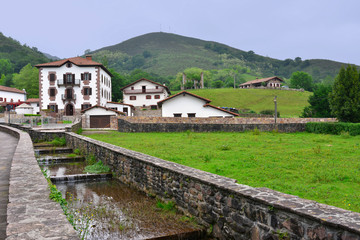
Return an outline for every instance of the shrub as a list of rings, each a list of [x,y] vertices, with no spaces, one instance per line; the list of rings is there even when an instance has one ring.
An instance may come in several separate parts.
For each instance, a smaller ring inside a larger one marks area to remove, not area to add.
[[[267,110],[263,110],[258,113],[265,115],[269,115],[274,116],[275,112],[274,110],[268,109]],[[280,117],[280,113],[281,112],[277,111],[277,117]]]
[[[29,117],[33,116],[36,117],[41,117],[41,115],[39,114],[24,114],[24,116]]]
[[[350,123],[338,122],[334,123],[324,122],[310,122],[306,124],[306,131],[311,133],[328,134],[337,135],[344,134],[345,132],[349,133],[350,136],[360,135],[360,123],[356,124],[357,123]]]
[[[57,137],[55,137],[55,139],[50,142],[53,146],[64,146],[66,145],[66,141],[65,137],[61,138]]]

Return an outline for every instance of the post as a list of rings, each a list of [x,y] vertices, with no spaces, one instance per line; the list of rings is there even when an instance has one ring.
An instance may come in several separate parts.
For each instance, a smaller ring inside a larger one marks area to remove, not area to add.
[[[9,105],[7,105],[6,108],[8,112],[8,122],[10,125],[10,116],[11,106]]]
[[[277,96],[275,96],[274,99],[275,108],[275,112],[274,116],[275,124],[277,123]]]
[[[235,79],[236,75],[234,71],[234,90],[236,87],[235,83]]]

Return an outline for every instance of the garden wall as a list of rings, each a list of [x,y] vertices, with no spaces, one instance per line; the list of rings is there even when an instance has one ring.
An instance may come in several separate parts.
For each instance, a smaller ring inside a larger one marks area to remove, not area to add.
[[[162,117],[132,117],[120,116],[118,119],[118,131],[123,132],[180,132],[189,130],[196,132],[212,132],[216,131],[233,132],[240,132],[250,130],[257,128],[261,131],[270,131],[276,129],[280,132],[294,132],[305,131],[306,122],[335,122],[337,119],[329,118],[281,118],[277,119],[277,124],[275,124],[274,118],[184,118]]]
[[[64,137],[64,130],[48,130],[34,129],[30,127],[20,125],[16,124],[6,124],[8,125],[12,126],[11,127],[19,129],[29,134],[33,142],[44,141],[50,141],[54,139],[56,137],[60,137],[58,138]]]
[[[17,129],[2,125],[0,125],[0,131],[6,132],[18,138],[19,140],[12,160],[10,176],[9,197],[9,202],[7,206],[7,239],[78,239],[77,234],[66,218],[59,204],[49,199],[50,192],[47,181],[43,175],[34,156],[34,151],[32,142],[28,134]]]
[[[175,202],[177,207],[186,214],[193,216],[202,224],[212,230],[212,235],[220,239],[302,239],[307,240],[324,239],[343,240],[347,239],[360,240],[360,214],[282,193],[265,188],[255,188],[244,185],[238,184],[234,180],[174,163],[102,142],[72,133],[65,133],[68,147],[77,148],[88,154],[93,154],[99,159],[111,167],[116,178],[140,190],[156,196],[165,200],[171,200]]]

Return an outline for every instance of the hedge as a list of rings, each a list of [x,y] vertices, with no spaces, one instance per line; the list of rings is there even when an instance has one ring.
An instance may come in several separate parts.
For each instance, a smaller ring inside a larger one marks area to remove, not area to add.
[[[349,133],[349,135],[353,136],[360,135],[360,123],[356,123],[332,122],[310,122],[306,124],[306,131],[312,133],[328,134],[339,135],[345,132]]]
[[[42,115],[38,114],[24,114],[24,116],[29,117],[34,116],[39,117]]]

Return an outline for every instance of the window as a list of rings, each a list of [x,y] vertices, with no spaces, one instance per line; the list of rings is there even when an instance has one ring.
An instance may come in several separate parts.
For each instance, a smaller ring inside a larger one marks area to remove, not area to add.
[[[72,89],[70,88],[68,89],[66,89],[66,98],[68,99],[72,99],[72,94],[73,96],[72,91]]]
[[[160,95],[155,95],[154,98],[156,99],[160,99]]]
[[[136,96],[130,96],[130,100],[136,100]]]
[[[134,90],[134,87],[131,87],[131,90]]]
[[[156,89],[158,89],[158,86],[156,86]]]
[[[146,86],[142,86],[142,93],[145,93],[146,91]]]
[[[82,73],[81,76],[81,80],[91,80],[91,73]]]
[[[66,65],[67,68],[71,68],[72,66],[72,65],[69,61]]]
[[[188,113],[188,117],[195,117],[196,115],[196,113]]]
[[[146,95],[146,99],[151,99],[151,95]]]
[[[86,109],[91,107],[91,104],[82,104],[81,107],[82,110]]]
[[[92,95],[92,89],[90,88],[84,88],[84,95]]]
[[[51,88],[49,93],[50,97],[54,97],[56,94],[56,89],[52,88]]]
[[[151,110],[157,110],[157,105],[151,105]]]
[[[49,76],[50,81],[55,81],[55,74],[53,73],[52,72]]]
[[[0,101],[3,101],[3,99],[4,98],[0,97]]]
[[[123,111],[124,113],[128,113],[128,108],[127,107],[123,107]]]
[[[181,117],[183,115],[180,113],[174,113],[174,115],[173,113],[174,117]]]
[[[65,76],[66,82],[68,84],[72,84],[73,82],[74,74],[66,74],[66,78]]]
[[[52,105],[48,105],[48,109],[52,112],[56,112],[57,114],[58,110],[58,106],[55,104],[50,104]]]

